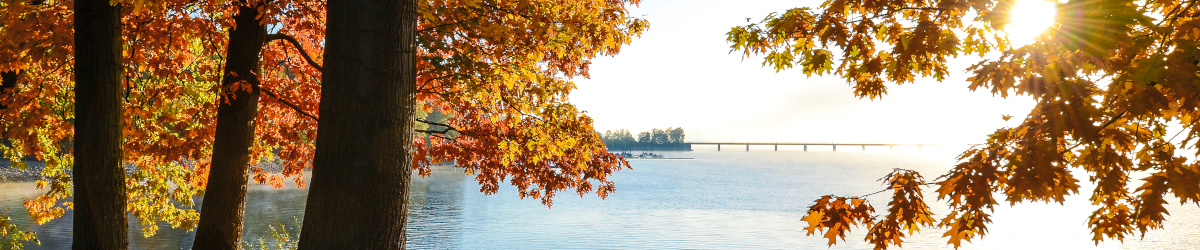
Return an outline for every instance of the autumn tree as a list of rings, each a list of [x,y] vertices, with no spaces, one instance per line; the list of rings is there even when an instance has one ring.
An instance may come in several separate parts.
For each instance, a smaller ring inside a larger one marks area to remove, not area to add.
[[[43,161],[46,167],[42,172],[46,179],[38,184],[48,190],[46,194],[24,203],[33,218],[40,223],[51,218],[62,216],[66,210],[60,200],[66,197],[74,189],[68,184],[71,178],[69,169],[73,168],[72,157],[63,157],[73,146],[63,143],[71,140],[74,132],[73,126],[68,122],[77,118],[74,111],[74,84],[69,70],[74,62],[70,60],[74,48],[73,17],[67,10],[73,7],[73,2],[53,4],[38,4],[34,2],[2,1],[0,5],[0,42],[0,67],[0,75],[3,79],[3,86],[0,90],[0,124],[0,151],[16,169],[26,169],[25,159],[31,158]]]
[[[298,136],[285,141],[274,138],[261,138],[264,142],[255,143],[256,134],[270,135],[275,128],[258,128],[256,121],[269,122],[263,125],[303,126],[308,127],[315,126],[315,118],[304,109],[316,106],[313,98],[291,98],[287,95],[281,96],[274,91],[283,79],[285,90],[313,89],[317,84],[311,77],[319,76],[313,70],[321,69],[296,38],[283,32],[299,32],[305,35],[318,35],[324,31],[319,22],[325,13],[304,8],[319,8],[324,3],[296,1],[235,1],[230,4],[236,10],[232,16],[233,22],[229,27],[227,44],[218,104],[215,133],[212,149],[212,159],[194,249],[235,249],[240,247],[247,185],[252,166],[257,165],[267,151],[278,148],[287,163],[284,172],[285,176],[294,176],[299,184],[299,171],[306,167],[311,151],[311,145]],[[266,46],[272,40],[288,41],[300,54],[294,58],[302,58],[311,64],[304,67],[278,67],[296,59],[288,60],[285,53],[288,48]],[[267,109],[276,113],[259,112],[259,98],[270,99],[277,104],[283,104],[294,110]],[[281,33],[267,34],[267,24],[279,24]],[[263,170],[256,168],[256,181],[264,182]],[[264,59],[277,65],[266,70],[260,62]],[[313,132],[311,128],[294,130],[291,135]],[[272,177],[274,186],[281,185],[280,177]],[[263,84],[264,80],[274,80],[276,84]],[[298,114],[309,116],[300,118]]]
[[[125,205],[125,168],[123,163],[121,143],[122,135],[122,99],[121,6],[106,0],[79,0],[74,3],[74,48],[75,106],[74,163],[73,168],[74,196],[73,241],[73,249],[124,249],[128,247]]]
[[[256,116],[258,111],[259,79],[260,72],[259,55],[263,47],[267,33],[265,25],[260,19],[259,6],[254,6],[242,1],[237,7],[237,12],[234,16],[234,25],[229,28],[225,64],[222,71],[221,97],[218,102],[217,119],[212,158],[202,211],[193,248],[200,249],[236,249],[240,246],[241,231],[244,212],[245,192],[248,182],[249,166],[252,162],[251,155]]]
[[[420,9],[424,13],[419,20],[418,98],[424,109],[435,109],[451,115],[446,130],[420,132],[433,135],[428,146],[418,140],[414,164],[427,176],[430,163],[453,162],[475,177],[485,194],[495,193],[501,183],[506,181],[515,186],[520,196],[538,199],[549,206],[556,191],[572,190],[581,195],[593,191],[603,198],[616,187],[606,178],[614,171],[628,167],[628,163],[608,153],[598,135],[593,131],[591,118],[566,101],[574,86],[573,77],[587,77],[591,59],[597,56],[614,55],[647,27],[646,21],[627,16],[627,8],[640,1],[576,1],[554,0],[492,1],[453,1],[422,1]]]
[[[199,3],[191,1],[139,1],[123,4],[129,12],[121,22],[132,24],[121,30],[125,39],[124,85],[122,99],[126,111],[123,116],[124,130],[125,161],[138,167],[126,183],[128,187],[129,211],[140,219],[146,236],[153,235],[157,229],[156,221],[167,221],[172,227],[193,228],[200,216],[191,208],[193,195],[200,194],[205,186],[214,130],[217,98],[220,90],[215,83],[219,78],[226,41],[219,30],[232,25],[237,5]],[[2,16],[10,29],[0,29],[6,43],[0,43],[0,60],[5,62],[0,68],[21,73],[14,88],[3,101],[10,107],[0,112],[3,137],[11,139],[4,156],[20,167],[25,156],[34,156],[48,165],[43,174],[48,180],[39,181],[39,187],[47,187],[47,193],[24,204],[36,222],[43,223],[60,215],[70,207],[60,201],[70,195],[71,180],[61,166],[72,159],[71,152],[59,149],[71,131],[72,102],[63,100],[60,93],[69,92],[72,87],[56,76],[66,69],[61,61],[70,61],[71,38],[61,38],[63,26],[69,27],[72,10],[60,2],[7,3],[0,5],[7,10]],[[295,176],[311,157],[310,143],[304,143],[304,133],[315,134],[315,129],[294,128],[296,124],[315,123],[314,119],[302,118],[303,109],[315,107],[315,100],[296,98],[285,104],[280,100],[304,95],[316,88],[307,70],[296,66],[308,67],[313,59],[291,53],[302,41],[313,44],[311,35],[286,36],[289,46],[267,46],[264,53],[274,64],[262,71],[261,81],[268,89],[264,109],[276,113],[266,116],[254,114],[271,128],[254,130],[265,141],[254,145],[255,158],[276,150],[285,161],[285,173]],[[280,21],[269,16],[263,19],[279,25],[279,32],[289,31],[296,27],[313,27],[305,30],[323,30],[323,26],[313,24],[321,19],[292,13],[320,13],[301,8],[284,9],[277,7],[261,10],[298,17]],[[264,176],[260,169],[255,179],[281,186],[282,177]]]
[[[349,248],[354,249],[404,249],[409,180],[411,170],[416,104],[416,63],[417,1],[360,0],[356,1],[335,1],[328,4],[328,23],[325,54],[326,62],[323,77],[321,124],[318,128],[317,149],[313,167],[312,187],[305,210],[304,226],[299,243],[301,249]]]
[[[1090,199],[1097,208],[1087,220],[1095,243],[1111,239],[1123,241],[1126,237],[1162,227],[1167,214],[1166,203],[1173,198],[1181,203],[1200,202],[1200,163],[1184,154],[1199,153],[1200,83],[1200,9],[1195,1],[1113,1],[1073,0],[1058,2],[1054,25],[1029,45],[1015,46],[999,31],[1005,29],[1014,1],[979,0],[905,1],[876,0],[856,1],[826,0],[820,9],[798,8],[769,15],[760,22],[734,28],[727,34],[733,50],[749,55],[766,55],[763,64],[781,70],[796,67],[808,75],[835,74],[850,82],[857,97],[878,98],[887,93],[886,81],[904,85],[922,77],[944,80],[949,73],[948,59],[964,56],[978,56],[982,59],[968,68],[970,90],[986,90],[1003,97],[1018,95],[1031,97],[1038,103],[1018,126],[997,129],[984,144],[969,149],[958,158],[961,162],[945,175],[928,182],[915,172],[899,170],[884,178],[895,194],[885,213],[879,214],[860,197],[821,197],[805,216],[809,236],[823,230],[831,245],[855,224],[867,227],[867,239],[878,249],[901,245],[903,236],[923,228],[942,228],[953,247],[986,234],[993,207],[1003,200],[1011,205],[1021,202],[1063,202],[1067,195],[1078,193],[1081,184],[1070,172],[1086,171],[1095,187]],[[921,199],[924,185],[935,185],[939,200],[947,200],[951,213],[934,220]],[[1130,176],[1147,176],[1134,183]],[[1183,127],[1169,134],[1169,126]]]
[[[314,145],[319,85],[324,6],[322,2],[252,2],[138,1],[126,5],[125,25],[124,115],[125,161],[138,166],[127,181],[129,210],[142,221],[144,235],[153,235],[159,220],[187,229],[196,225],[198,216],[191,206],[192,196],[202,193],[210,178],[245,178],[236,168],[232,174],[209,174],[216,137],[218,104],[257,97],[259,101],[248,165],[230,164],[238,169],[276,156],[284,160],[284,176],[265,174],[261,168],[250,168],[256,181],[281,186],[283,177],[296,176],[311,160]],[[614,54],[645,28],[645,21],[625,17],[626,1],[531,1],[509,2],[440,1],[422,2],[418,41],[419,110],[443,112],[451,117],[443,121],[421,120],[424,136],[413,136],[417,154],[411,166],[426,171],[429,163],[454,161],[486,185],[481,191],[492,193],[509,177],[525,197],[539,198],[548,205],[554,192],[572,188],[581,194],[595,190],[601,197],[614,190],[606,175],[629,165],[606,152],[591,129],[591,120],[565,101],[574,77],[585,76],[591,57]],[[19,72],[13,97],[2,100],[14,108],[2,110],[3,137],[12,139],[4,156],[19,165],[29,155],[48,163],[40,184],[48,193],[24,204],[39,224],[62,215],[70,206],[62,201],[70,196],[71,180],[62,165],[70,163],[74,156],[61,148],[71,135],[71,84],[60,77],[71,68],[61,65],[70,61],[71,37],[60,38],[62,27],[70,28],[71,9],[59,2],[41,5],[4,2],[2,18],[10,29],[0,29],[4,50],[0,71]],[[234,47],[223,31],[236,26],[236,19],[242,5],[255,6],[259,25],[275,25],[264,48],[254,77],[222,73],[235,58],[224,50]],[[259,95],[239,99],[234,92],[258,89]],[[214,84],[226,77],[244,80],[227,85]],[[575,166],[555,171],[556,166]],[[501,142],[509,147],[496,150]]]
[[[628,166],[627,162],[608,153],[591,126],[591,120],[565,100],[573,86],[570,77],[587,76],[588,62],[597,55],[613,55],[646,27],[645,21],[626,17],[625,8],[631,1],[419,1],[414,27],[404,26],[389,30],[413,30],[415,70],[411,105],[416,109],[437,111],[449,115],[445,123],[421,119],[415,121],[430,126],[413,132],[429,136],[400,137],[412,146],[363,149],[351,152],[359,144],[391,138],[391,134],[360,135],[369,129],[357,123],[407,113],[396,96],[391,104],[370,102],[386,108],[373,114],[362,97],[349,102],[351,92],[342,92],[378,83],[369,80],[338,87],[335,97],[327,97],[332,89],[323,90],[323,102],[342,97],[345,104],[324,103],[320,108],[342,107],[349,112],[339,117],[347,128],[362,128],[320,134],[318,150],[329,150],[330,160],[326,163],[320,151],[314,165],[313,194],[309,200],[301,243],[302,248],[334,244],[403,248],[403,238],[378,237],[384,235],[403,234],[403,204],[383,197],[393,197],[407,192],[405,175],[382,175],[369,171],[368,166],[380,166],[376,171],[404,171],[412,167],[427,175],[431,163],[452,162],[477,178],[484,193],[493,195],[506,180],[516,187],[520,196],[538,199],[549,206],[556,192],[572,189],[581,195],[594,191],[602,197],[616,189],[607,178],[612,172]],[[391,20],[385,23],[356,21],[389,9],[377,7],[348,5],[340,9],[330,6],[330,20],[326,51],[327,67],[325,86],[331,86],[336,79],[381,79],[370,75],[347,75],[335,77],[334,57],[341,53],[360,62],[343,66],[347,73],[374,62],[387,59],[357,53],[393,55],[371,50],[333,52],[335,46],[366,46],[385,38],[369,36],[358,32],[397,21],[401,14],[369,20]],[[349,196],[347,192],[360,189],[364,179],[396,184]],[[331,144],[321,143],[331,136],[344,137]],[[387,160],[402,156],[412,161],[397,163]],[[344,237],[352,232],[369,232],[356,238]],[[320,131],[327,131],[327,124],[338,120],[323,121]],[[345,15],[343,23],[336,23],[334,15]],[[382,79],[398,84],[409,79]],[[395,124],[410,130],[418,126]],[[353,155],[361,155],[357,158],[333,158]],[[333,31],[339,26],[347,31]]]

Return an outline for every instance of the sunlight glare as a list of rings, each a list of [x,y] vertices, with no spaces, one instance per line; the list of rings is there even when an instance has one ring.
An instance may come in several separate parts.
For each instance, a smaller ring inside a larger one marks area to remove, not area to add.
[[[1032,44],[1036,37],[1041,34],[1054,24],[1054,19],[1057,12],[1055,2],[1042,0],[1016,0],[1015,4],[1009,13],[1009,22],[1004,29],[1013,47],[1017,47]]]

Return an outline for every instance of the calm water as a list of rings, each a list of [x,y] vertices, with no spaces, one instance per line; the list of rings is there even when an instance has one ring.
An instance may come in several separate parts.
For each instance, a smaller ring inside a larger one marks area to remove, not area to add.
[[[717,248],[754,249],[825,249],[825,239],[805,236],[801,216],[814,199],[825,194],[861,195],[882,189],[877,180],[895,168],[917,169],[932,179],[951,167],[955,150],[870,150],[863,152],[821,152],[770,151],[770,147],[721,151],[698,147],[696,152],[668,153],[670,157],[691,157],[695,160],[630,160],[635,170],[618,172],[612,178],[618,185],[618,191],[605,200],[562,193],[550,209],[533,200],[520,200],[512,188],[505,188],[492,197],[480,194],[473,178],[452,167],[437,168],[431,177],[414,180],[407,245],[413,249],[700,249]],[[1064,205],[1022,204],[1014,208],[998,207],[989,236],[967,245],[963,249],[1193,249],[1200,245],[1200,210],[1194,206],[1173,206],[1165,231],[1153,231],[1140,240],[1135,236],[1123,243],[1114,242],[1094,246],[1085,223],[1091,208],[1086,193],[1075,196]],[[245,239],[270,238],[268,225],[282,225],[295,234],[298,230],[293,219],[302,217],[306,191],[293,188],[278,190],[254,185],[249,192]],[[139,249],[177,249],[189,247],[194,234],[166,228],[150,239],[140,237],[140,225],[131,223],[131,247]],[[19,201],[37,194],[28,183],[0,183],[0,207],[10,207],[14,218],[28,224]],[[43,242],[43,249],[69,249],[69,216],[35,228]],[[949,249],[939,231],[931,228],[904,241],[905,249]],[[864,230],[859,229],[831,249],[871,249],[862,240]],[[930,194],[929,201],[940,219],[946,209]],[[875,195],[872,201],[881,211],[886,203],[886,195]]]

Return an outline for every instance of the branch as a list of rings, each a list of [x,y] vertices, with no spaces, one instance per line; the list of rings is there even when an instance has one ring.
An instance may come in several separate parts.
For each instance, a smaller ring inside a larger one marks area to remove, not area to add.
[[[877,194],[886,191],[895,189],[895,187],[890,186],[881,190],[870,193],[863,195],[858,196],[856,197],[863,198]],[[934,182],[923,182],[917,185],[927,186],[936,185],[943,183],[945,181],[936,181]]]
[[[1198,117],[1194,119],[1190,123],[1181,128],[1180,131],[1175,134],[1169,139],[1158,145],[1148,149],[1156,149],[1172,143],[1175,139],[1178,136],[1189,128],[1195,126],[1199,121],[1200,123],[1200,117]],[[1184,139],[1186,140],[1184,141],[1190,140],[1191,136],[1189,133],[1189,137]],[[1183,142],[1180,143],[1183,144]],[[1183,146],[1186,147],[1186,145]]]
[[[21,74],[22,70],[11,70],[9,71],[4,71],[0,72],[0,96],[2,96],[10,89],[15,89],[17,81],[17,77]],[[6,109],[4,102],[0,102],[0,110]]]
[[[513,15],[522,17],[528,20],[534,20],[534,18],[530,17],[530,16],[523,13],[517,13],[503,8],[486,3],[483,3],[483,5],[488,7],[496,11],[498,11]]]
[[[446,127],[440,131],[436,130],[415,130],[415,132],[419,132],[429,134],[445,134],[449,132],[449,131],[453,131],[457,132],[461,134],[461,131],[450,125],[442,123],[434,122],[422,119],[416,119],[416,121],[431,125]]]
[[[1127,112],[1128,111],[1123,111],[1117,115],[1112,117],[1110,120],[1105,123],[1101,125],[1097,133],[1099,133],[1112,124],[1124,116]],[[1062,151],[1058,152],[1058,154],[1062,154],[1073,150],[1077,147],[1083,144],[1084,143],[1082,140],[1077,143],[1067,148]]]
[[[418,33],[422,33],[433,30],[442,28],[443,27],[462,24],[467,23],[476,23],[479,19],[483,17],[484,16],[477,16],[474,18],[468,19],[468,20],[452,22],[439,24],[422,29],[418,30]]]
[[[436,77],[431,78],[424,81],[417,90],[419,92],[429,92],[431,91],[425,91],[433,88],[429,87],[431,88],[426,88],[429,84],[431,82],[437,80],[443,79],[448,77],[463,76],[466,74],[453,73],[449,74]]]
[[[944,8],[932,7],[900,7],[902,8],[897,8],[897,10],[937,10],[942,11],[940,10],[945,10]]]
[[[428,134],[444,134],[448,133],[451,129],[447,128],[439,131],[437,130],[415,130],[415,132],[423,133]]]
[[[429,134],[431,137],[440,138],[442,139],[456,144],[456,145],[459,144],[457,140],[455,140],[452,138],[447,137],[443,135],[437,134]],[[420,132],[419,130],[418,132]]]
[[[315,121],[319,121],[318,117],[315,116],[301,109],[296,105],[280,97],[276,94],[268,89],[259,87],[259,89],[269,97],[277,100],[286,105],[290,107],[301,114],[307,116]]]
[[[279,33],[271,34],[266,36],[266,43],[270,43],[272,41],[281,39],[289,42],[298,50],[301,55],[309,64],[311,66],[319,71],[323,71],[323,67],[312,59],[312,58],[309,54],[294,37],[285,34]]]

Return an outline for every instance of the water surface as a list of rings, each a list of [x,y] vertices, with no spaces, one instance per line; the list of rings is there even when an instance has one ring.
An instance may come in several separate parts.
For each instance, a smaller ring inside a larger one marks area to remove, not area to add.
[[[413,249],[697,249],[725,248],[742,249],[826,249],[826,239],[804,235],[802,216],[813,200],[825,194],[860,195],[883,189],[877,180],[895,168],[916,169],[932,180],[953,165],[954,150],[870,149],[865,152],[830,152],[810,147],[810,152],[788,151],[775,152],[769,147],[720,151],[698,147],[696,152],[665,153],[671,157],[690,157],[694,160],[631,160],[634,169],[619,172],[610,178],[617,183],[617,192],[602,200],[593,195],[581,196],[561,192],[550,209],[535,200],[518,198],[515,189],[505,186],[495,195],[483,196],[473,178],[452,167],[437,167],[430,177],[413,180],[407,245]],[[989,236],[964,245],[962,249],[1190,249],[1200,244],[1200,210],[1195,205],[1167,207],[1172,211],[1165,230],[1153,231],[1140,240],[1135,234],[1123,242],[1109,242],[1094,246],[1085,221],[1093,208],[1087,200],[1089,187],[1085,185],[1083,194],[1072,196],[1064,205],[1039,203],[997,207]],[[278,191],[256,184],[248,193],[245,240],[264,238],[271,243],[268,225],[281,225],[294,234],[299,231],[294,220],[302,217],[306,191],[289,187]],[[141,238],[139,224],[130,223],[132,249],[187,249],[195,233],[163,228],[155,238]],[[38,193],[29,183],[0,183],[0,207],[10,207],[14,218],[27,225],[28,221],[19,202]],[[69,249],[70,214],[62,218],[34,228],[44,243],[40,249]],[[949,249],[938,229],[927,229],[904,241],[906,249]],[[864,230],[859,228],[832,249],[871,249],[862,240]],[[938,202],[932,188],[926,197],[939,219],[947,212],[943,202]],[[887,193],[869,197],[879,211],[887,203]],[[1087,176],[1076,175],[1084,182]]]

